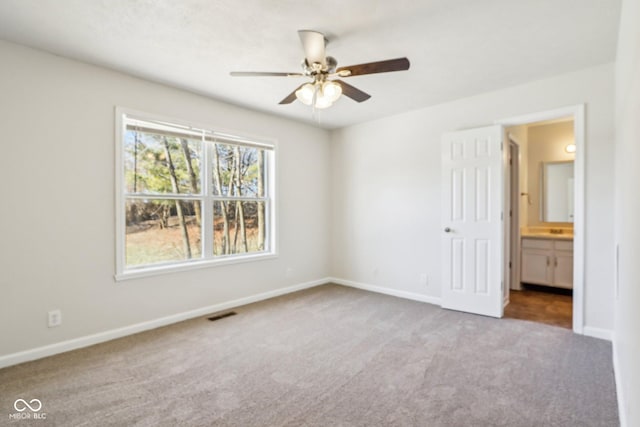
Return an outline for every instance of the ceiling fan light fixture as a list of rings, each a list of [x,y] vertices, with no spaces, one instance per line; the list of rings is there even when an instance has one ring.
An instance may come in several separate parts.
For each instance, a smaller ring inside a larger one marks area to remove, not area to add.
[[[317,81],[313,83],[308,83],[299,88],[295,93],[297,99],[304,104],[319,109],[324,109],[329,107],[342,95],[342,87],[338,84],[332,81],[327,81],[321,82]]]
[[[325,98],[329,98],[332,103],[338,100],[342,94],[342,87],[338,84],[333,81],[326,81],[323,83],[322,92]]]
[[[330,98],[329,98],[325,96],[318,96],[314,105],[315,109],[324,109],[330,107],[333,103]]]
[[[313,100],[315,89],[314,85],[312,83],[308,83],[299,88],[295,93],[296,96],[299,101],[306,105],[311,105]]]

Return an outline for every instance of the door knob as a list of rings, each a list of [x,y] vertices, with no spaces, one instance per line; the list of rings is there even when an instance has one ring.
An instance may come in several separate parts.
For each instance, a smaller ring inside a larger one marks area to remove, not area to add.
[[[447,227],[443,230],[448,233],[452,231],[451,228]]]

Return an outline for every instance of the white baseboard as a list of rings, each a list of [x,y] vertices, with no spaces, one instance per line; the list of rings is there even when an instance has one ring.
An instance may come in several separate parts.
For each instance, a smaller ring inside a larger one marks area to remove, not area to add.
[[[584,326],[582,331],[583,335],[606,340],[612,341],[613,335],[612,330],[606,329],[597,328],[588,326]]]
[[[329,283],[331,279],[323,278],[246,297],[160,318],[95,334],[90,335],[6,355],[0,357],[0,368],[9,366],[89,346],[160,327],[224,310],[279,296],[301,290]]]
[[[341,285],[374,292],[417,301],[428,303],[441,306],[441,298],[405,291],[368,284],[332,277],[328,279],[333,283]]]
[[[616,385],[616,389],[620,427],[626,427],[628,426],[626,418],[626,401],[624,397],[622,381],[622,374],[620,371],[620,363],[618,360],[619,350],[618,352],[617,340],[614,334],[612,344],[612,351],[613,364],[614,376]]]

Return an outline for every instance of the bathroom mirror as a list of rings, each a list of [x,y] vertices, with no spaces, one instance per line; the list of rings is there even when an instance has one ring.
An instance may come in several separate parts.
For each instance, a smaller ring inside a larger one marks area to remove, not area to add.
[[[574,222],[574,161],[562,161],[560,162],[543,162],[541,173],[541,199],[540,210],[542,222],[561,222],[570,223]]]

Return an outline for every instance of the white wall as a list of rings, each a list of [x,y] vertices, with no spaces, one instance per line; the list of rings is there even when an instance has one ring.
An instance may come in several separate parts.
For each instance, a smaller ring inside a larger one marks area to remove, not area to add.
[[[618,293],[614,304],[615,318],[614,355],[619,395],[621,418],[629,427],[640,425],[640,308],[640,208],[640,198],[637,193],[640,179],[640,2],[633,0],[623,0],[622,7],[616,67],[616,240],[619,246],[618,282]]]
[[[197,95],[0,41],[0,128],[2,132],[0,167],[2,209],[0,215],[0,356],[158,318],[326,277],[329,272],[329,178],[329,136],[326,131],[287,120],[238,108]],[[277,144],[279,255],[277,259],[190,271],[116,283],[113,277],[115,272],[114,151],[114,106],[122,106],[275,139]],[[55,308],[62,309],[63,325],[49,330],[46,326],[46,312]],[[294,269],[292,277],[284,277],[288,266]]]
[[[586,245],[585,324],[594,328],[613,329],[613,317],[613,193],[613,64],[608,64],[577,72],[410,112],[339,130],[333,133],[331,149],[333,207],[332,216],[334,234],[332,257],[332,274],[338,278],[386,288],[390,290],[437,297],[441,296],[441,197],[440,140],[443,132],[492,124],[497,120],[586,102]],[[420,273],[428,273],[428,286],[419,285]]]

